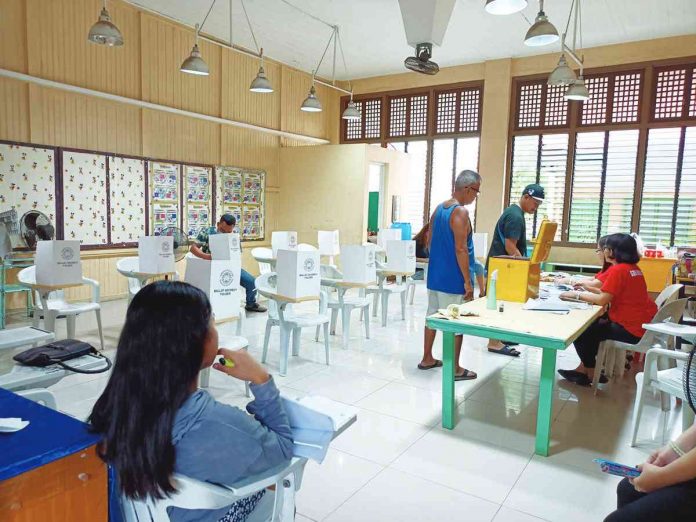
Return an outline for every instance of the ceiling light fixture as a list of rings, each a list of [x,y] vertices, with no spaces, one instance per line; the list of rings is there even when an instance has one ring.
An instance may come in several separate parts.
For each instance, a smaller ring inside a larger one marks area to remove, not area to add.
[[[506,15],[515,13],[520,11],[527,7],[528,3],[527,0],[486,0],[485,9],[488,13],[496,15]]]
[[[249,89],[251,92],[262,93],[272,93],[274,90],[266,75],[264,67],[263,48],[259,48],[257,40],[245,6],[244,0],[240,0],[247,24],[249,29],[257,52],[260,60],[260,64],[258,72],[251,84]],[[232,8],[232,0],[230,2],[230,11]]]
[[[312,82],[307,98],[302,102],[301,110],[305,112],[322,112],[322,106],[320,100],[316,96],[316,91],[314,83],[314,78],[315,76],[313,71],[312,78]]]
[[[337,51],[338,30],[338,26],[332,26],[332,31],[324,51],[315,70],[312,73],[312,83],[308,95],[303,102],[299,110],[306,112],[322,112],[322,106],[320,100],[316,97],[315,81],[315,77],[324,59],[329,48],[333,41],[333,81],[335,84],[335,71]],[[343,57],[344,63],[345,68],[345,57]]]
[[[103,0],[102,5],[102,9],[98,20],[90,29],[88,36],[88,41],[96,44],[105,45],[110,47],[117,46],[122,46],[124,42],[122,34],[116,26],[111,22],[111,18],[106,6],[106,0]]]
[[[342,115],[342,118],[346,120],[361,120],[361,113],[353,100],[353,95],[351,91],[350,99],[345,110]]]
[[[556,67],[549,76],[548,81],[548,85],[568,85],[577,79],[575,72],[570,68],[563,52]]]
[[[185,59],[180,68],[180,71],[186,73],[194,75],[205,76],[209,76],[209,67],[203,59],[198,46],[199,25],[197,23],[195,29],[195,40],[190,55]]]
[[[544,11],[544,0],[539,0],[540,7],[535,22],[530,28],[526,34],[524,42],[527,46],[531,46],[533,47],[551,44],[559,40],[558,32],[554,25],[550,23]]]
[[[569,86],[565,95],[566,100],[579,101],[585,101],[589,99],[590,95],[584,79],[581,75],[578,79],[573,81]]]

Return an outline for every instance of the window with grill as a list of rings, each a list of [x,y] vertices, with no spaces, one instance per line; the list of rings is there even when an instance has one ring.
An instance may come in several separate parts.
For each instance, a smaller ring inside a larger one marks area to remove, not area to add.
[[[558,229],[555,240],[560,240],[563,226],[563,213],[565,196],[566,170],[569,134],[565,133],[560,134],[545,134],[529,136],[515,136],[513,144],[512,172],[510,198],[510,204],[518,201],[525,186],[531,183],[538,183],[544,188],[545,196],[544,202],[534,215],[526,215],[527,225],[527,238],[535,237],[542,219],[548,219],[558,223]]]
[[[613,131],[578,133],[576,138],[575,159],[572,180],[571,203],[568,231],[568,240],[572,242],[594,243],[602,236],[610,233],[630,231],[633,205],[636,166],[639,134],[638,130],[617,130]]]
[[[382,98],[358,100],[354,102],[361,117],[357,120],[345,120],[344,135],[345,141],[379,139],[381,134]]]
[[[655,128],[649,130],[641,204],[639,232],[644,241],[651,243],[659,241],[665,244],[683,246],[696,244],[696,127]]]
[[[428,109],[429,95],[426,93],[413,95],[393,97],[389,97],[389,137],[425,136],[428,131]]]
[[[655,85],[654,112],[653,116],[655,120],[672,120],[696,116],[696,66],[690,65],[656,69],[655,74]]]
[[[532,82],[519,83],[517,91],[517,114],[516,125],[518,129],[533,128],[550,128],[567,126],[568,121],[568,103],[564,97],[566,90],[566,86],[556,86],[548,85],[545,80],[536,80]]]
[[[408,188],[405,201],[402,201],[402,220],[410,223],[414,235],[421,229],[424,223],[424,207],[426,180],[427,148],[427,141],[410,141],[408,142],[392,142],[388,146],[400,151],[409,154],[411,160],[410,165]]]
[[[640,98],[643,75],[643,71],[632,71],[628,72],[614,73],[602,75],[590,76],[585,79],[590,95],[590,99],[582,103],[581,116],[580,121],[581,125],[596,125],[630,123],[635,123],[639,121]]]
[[[480,120],[481,94],[480,87],[461,90],[436,92],[436,101],[435,134],[445,134],[469,132],[475,132],[479,131]]]

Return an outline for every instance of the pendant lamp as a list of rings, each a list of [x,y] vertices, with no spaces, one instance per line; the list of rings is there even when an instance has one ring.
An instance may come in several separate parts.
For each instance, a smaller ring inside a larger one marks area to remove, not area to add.
[[[549,76],[547,83],[550,85],[568,85],[577,79],[576,74],[568,65],[565,54],[561,54],[558,65],[556,67]]]
[[[361,120],[361,114],[353,100],[353,96],[351,91],[351,96],[347,106],[342,115],[342,118],[346,120]]]
[[[322,112],[322,106],[320,100],[316,96],[316,90],[314,84],[314,74],[312,77],[312,84],[307,97],[302,103],[301,110],[307,112]]]
[[[528,3],[527,0],[486,0],[485,9],[488,13],[496,15],[506,15],[515,13],[520,11],[527,7]]]
[[[122,35],[118,28],[111,22],[111,18],[107,9],[106,8],[106,0],[103,0],[103,6],[98,20],[90,29],[88,36],[88,41],[96,44],[105,45],[110,47],[115,46],[122,46],[124,42]]]
[[[259,70],[256,77],[252,82],[249,89],[251,92],[262,93],[270,93],[274,92],[273,88],[270,82],[266,76],[264,68],[263,55],[263,48],[260,51],[260,65]]]
[[[571,83],[565,95],[565,99],[575,101],[585,101],[590,98],[590,94],[585,83],[583,76],[580,77],[572,83]]]
[[[526,34],[524,42],[526,45],[534,47],[547,45],[555,42],[559,40],[559,35],[557,30],[554,25],[550,23],[543,9],[543,0],[540,0],[540,9],[535,20],[535,22],[530,28]]]
[[[186,73],[194,75],[207,76],[209,75],[209,69],[207,64],[202,58],[198,45],[199,25],[196,23],[195,30],[195,41],[189,57],[185,59],[180,68],[180,71]]]

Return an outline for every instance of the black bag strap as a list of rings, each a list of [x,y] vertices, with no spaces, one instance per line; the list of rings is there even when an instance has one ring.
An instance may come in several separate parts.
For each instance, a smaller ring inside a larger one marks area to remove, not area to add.
[[[108,371],[112,367],[112,363],[110,359],[102,354],[98,356],[106,361],[106,367],[89,370],[82,369],[73,367],[69,365],[62,361],[55,360],[55,361],[52,360],[53,363],[58,365],[65,369],[69,370],[76,373],[85,374],[95,374],[102,373]]]

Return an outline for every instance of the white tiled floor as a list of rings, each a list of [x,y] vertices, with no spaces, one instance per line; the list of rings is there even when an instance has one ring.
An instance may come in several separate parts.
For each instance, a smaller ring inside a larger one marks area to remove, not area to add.
[[[415,369],[422,352],[422,333],[425,311],[425,289],[418,285],[415,305],[407,307],[406,321],[401,320],[396,298],[390,311],[388,327],[382,328],[378,319],[371,319],[371,340],[364,340],[361,322],[353,320],[349,348],[342,348],[340,336],[331,338],[332,366],[325,366],[323,343],[314,343],[314,331],[303,331],[301,355],[291,358],[287,377],[274,376],[283,393],[290,395],[320,394],[358,407],[358,422],[335,441],[323,465],[309,462],[298,498],[298,521],[434,521],[453,520],[511,522],[602,520],[614,507],[616,479],[599,473],[591,460],[598,456],[632,464],[640,461],[680,427],[680,410],[662,413],[656,400],[649,401],[639,432],[639,448],[630,448],[630,419],[635,389],[632,371],[597,395],[560,380],[556,381],[552,431],[552,454],[548,459],[533,455],[541,351],[524,346],[519,360],[487,353],[484,340],[465,337],[462,364],[480,374],[476,381],[456,383],[459,419],[454,431],[441,428],[441,370],[422,371]],[[72,375],[52,387],[61,410],[85,420],[107,381],[108,374],[95,375]],[[212,371],[209,391],[221,402],[242,407],[248,402],[242,384]],[[113,356],[127,302],[115,301],[102,305],[108,354]],[[251,314],[244,328],[251,353],[260,358],[266,314]],[[78,318],[78,335],[96,345],[96,326],[92,315]],[[278,371],[278,329],[272,335],[268,366],[271,372]],[[558,368],[571,368],[578,362],[573,348],[559,354]],[[0,372],[8,371],[12,352],[0,356]],[[435,353],[439,357],[441,338],[437,337]],[[60,320],[58,336],[64,335],[64,324]],[[234,324],[220,327],[233,333]]]

